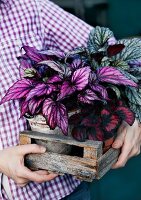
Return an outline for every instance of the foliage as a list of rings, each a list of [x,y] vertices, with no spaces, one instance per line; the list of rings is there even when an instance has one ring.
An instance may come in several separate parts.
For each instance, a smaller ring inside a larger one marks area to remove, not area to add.
[[[73,125],[72,136],[76,139],[82,141],[86,139],[100,140],[102,141],[115,135],[118,128],[124,119],[131,126],[134,122],[136,116],[141,122],[141,115],[139,111],[141,107],[141,40],[137,39],[126,39],[117,41],[114,36],[113,32],[107,28],[101,27],[96,27],[90,33],[87,47],[82,47],[76,48],[71,51],[66,53],[58,51],[48,50],[39,51],[35,48],[27,46],[24,46],[25,54],[18,58],[20,61],[20,69],[21,79],[19,80],[11,86],[2,100],[1,104],[7,101],[18,99],[21,101],[21,117],[27,114],[34,117],[35,115],[42,114],[46,119],[47,123],[51,129],[55,129],[58,126],[66,136],[68,132],[68,124]],[[79,113],[70,116],[70,112],[74,111],[79,109]]]

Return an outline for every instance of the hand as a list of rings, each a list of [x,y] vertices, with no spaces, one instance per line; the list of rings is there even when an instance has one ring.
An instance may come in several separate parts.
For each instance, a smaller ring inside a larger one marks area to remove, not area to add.
[[[117,162],[114,164],[113,169],[120,168],[120,167],[124,167],[129,158],[136,156],[140,154],[141,138],[141,129],[137,120],[135,120],[134,124],[131,126],[129,125],[125,122],[123,122],[120,128],[119,128],[117,137],[114,142],[112,146],[113,148],[117,149],[121,148],[121,153],[119,157]]]
[[[33,181],[39,183],[40,183],[54,179],[57,175],[55,174],[49,174],[46,170],[32,171],[26,167],[24,165],[24,157],[26,154],[35,153],[45,153],[46,149],[45,148],[35,144],[27,144],[29,145],[24,145],[13,147],[8,148],[0,151],[0,172],[11,178],[21,187],[25,186],[28,182]]]

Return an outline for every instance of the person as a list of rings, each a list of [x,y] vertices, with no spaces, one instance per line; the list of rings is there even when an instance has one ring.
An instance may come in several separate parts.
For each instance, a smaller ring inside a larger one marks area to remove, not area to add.
[[[39,49],[43,49],[47,48],[54,49],[59,49],[65,52],[72,49],[77,46],[86,46],[87,40],[92,27],[87,24],[76,17],[68,13],[50,1],[46,0],[2,0],[0,7],[0,72],[1,76],[0,87],[0,100],[2,98],[8,89],[19,77],[19,62],[17,57],[22,55],[21,48],[24,45],[33,46]],[[0,110],[0,124],[1,128],[0,139],[0,197],[1,200],[11,199],[18,200],[57,200],[61,199],[72,200],[89,200],[90,196],[89,189],[87,184],[76,179],[72,176],[67,174],[63,176],[59,176],[56,174],[50,174],[44,170],[32,171],[24,166],[24,155],[31,153],[43,153],[46,151],[43,147],[33,144],[18,146],[19,142],[19,132],[28,128],[24,118],[20,118],[19,103],[18,101],[11,101],[1,105]],[[124,166],[128,159],[140,153],[141,135],[139,124],[136,120],[131,128],[124,121],[118,132],[118,136],[113,144],[113,148],[121,148],[121,153],[117,162],[112,168],[118,168]]]

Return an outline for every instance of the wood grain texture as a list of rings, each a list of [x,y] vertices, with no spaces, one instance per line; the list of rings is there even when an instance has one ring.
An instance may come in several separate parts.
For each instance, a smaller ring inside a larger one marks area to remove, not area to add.
[[[98,146],[100,147],[96,149],[93,147],[94,148],[90,147],[84,147],[84,155],[83,156],[84,158],[97,159],[101,156],[102,156],[102,146]]]
[[[96,141],[87,140],[84,142],[80,142],[75,140],[71,137],[67,136],[67,137],[63,135],[47,134],[39,132],[31,131],[25,131],[20,134],[24,136],[28,136],[32,139],[38,139],[47,141],[51,141],[56,142],[63,143],[71,145],[73,145],[81,147],[89,147],[93,148],[97,150],[97,149],[101,149],[102,147],[102,142]]]
[[[88,159],[65,155],[61,155],[54,153],[50,152],[46,152],[46,153],[38,155],[38,154],[27,155],[25,159],[25,165],[30,168],[33,169],[43,169],[58,173],[58,174],[62,174],[60,175],[67,173],[67,174],[71,174],[84,180],[91,181],[95,178],[96,172],[95,166],[97,161]]]
[[[115,149],[112,148],[110,149],[102,156],[98,159],[97,164],[97,173],[96,178],[99,179],[103,176],[110,170],[112,166],[117,160],[120,153],[120,150],[118,149],[119,150]]]
[[[24,135],[20,135],[20,145],[31,144],[31,138],[28,136]]]
[[[120,152],[121,151],[110,148],[106,153],[102,155],[102,142],[96,141],[92,141],[88,140],[84,142],[79,142],[70,137],[68,137],[52,134],[48,135],[48,134],[38,132],[30,131],[25,131],[21,133],[20,138],[20,144],[28,144],[32,142],[32,140],[35,141],[34,139],[41,141],[47,141],[56,143],[62,143],[74,146],[81,147],[83,151],[82,155],[84,155],[82,157],[67,155],[57,153],[49,152],[49,151],[43,154],[31,154],[26,156],[25,159],[25,165],[31,169],[33,170],[42,169],[48,170],[48,171],[57,173],[60,175],[66,174],[70,174],[81,180],[90,182],[94,180],[95,179],[100,179],[106,172],[110,170],[112,165],[117,161]]]

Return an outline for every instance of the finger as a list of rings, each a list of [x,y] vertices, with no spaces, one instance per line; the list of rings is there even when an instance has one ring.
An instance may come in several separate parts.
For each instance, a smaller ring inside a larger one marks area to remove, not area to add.
[[[20,187],[24,187],[30,182],[28,181],[22,184],[16,184]]]
[[[21,187],[22,186],[26,185],[26,184],[30,181],[22,177],[18,177],[18,178],[14,180],[17,185]]]
[[[39,170],[34,172],[38,173],[40,175],[49,175],[49,172],[45,170]]]
[[[138,156],[139,155],[141,151],[140,150],[140,146],[138,147],[134,147],[130,153],[128,157],[129,158],[133,158],[131,157]]]
[[[112,147],[116,149],[121,148],[124,142],[124,141],[126,134],[127,131],[125,126],[124,126],[120,127],[120,128],[118,132],[118,134],[113,144],[112,143]]]
[[[46,149],[45,147],[37,145],[38,144],[28,144],[26,145],[22,145],[18,147],[19,149],[19,151],[21,155],[24,155],[32,153],[45,153]]]
[[[132,149],[131,150],[130,144],[126,143],[125,143],[122,148],[120,156],[119,155],[118,161],[114,164],[112,168],[114,169],[124,167],[129,157],[129,155]]]
[[[32,181],[39,183],[51,180],[58,176],[59,175],[53,174],[45,174],[41,175],[35,171],[32,171],[25,167],[24,166],[23,172],[23,176],[29,180]]]

